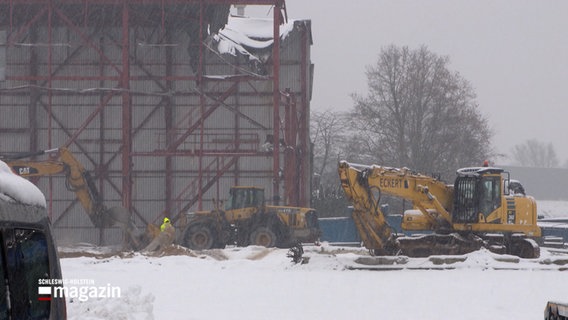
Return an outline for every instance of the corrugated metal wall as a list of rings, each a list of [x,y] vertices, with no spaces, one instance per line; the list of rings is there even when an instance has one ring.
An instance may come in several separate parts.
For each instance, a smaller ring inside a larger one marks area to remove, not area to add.
[[[12,3],[0,2],[2,12],[19,12],[18,19],[1,18],[0,30],[5,30],[6,45],[5,80],[0,82],[0,153],[35,151],[67,145],[76,157],[95,178],[96,184],[108,207],[119,206],[125,203],[124,172],[131,172],[131,207],[136,223],[142,228],[147,223],[158,222],[164,215],[175,216],[186,210],[211,209],[213,199],[225,199],[232,185],[252,185],[266,187],[268,199],[275,197],[286,200],[286,190],[298,188],[304,205],[309,205],[309,142],[307,137],[312,70],[309,55],[311,40],[309,21],[296,21],[294,30],[280,43],[280,90],[290,89],[297,107],[296,118],[301,120],[293,135],[295,141],[290,146],[302,161],[293,168],[286,168],[285,148],[281,149],[280,167],[288,173],[299,169],[303,178],[297,182],[302,187],[284,185],[284,178],[278,195],[273,194],[274,169],[273,154],[261,148],[274,131],[273,83],[270,79],[271,65],[267,64],[268,78],[254,78],[241,74],[239,79],[214,79],[209,76],[239,74],[239,69],[248,67],[247,60],[240,56],[220,55],[202,46],[204,63],[200,74],[188,52],[197,46],[194,32],[167,27],[181,24],[171,20],[139,23],[133,18],[149,6],[130,5],[131,18],[128,30],[128,57],[124,55],[123,29],[119,20],[93,26],[88,23],[81,24],[77,12],[102,9],[93,5],[87,8],[85,0],[78,7],[60,5],[50,21],[44,16],[34,21],[32,13],[42,12],[40,6],[30,4],[29,15],[24,15],[25,7],[12,8]],[[56,235],[62,242],[119,243],[122,235],[116,228],[101,230],[95,229],[72,192],[65,189],[64,176],[37,179],[37,184],[48,197]],[[131,151],[127,155],[132,167],[128,170],[124,169],[124,126],[130,126]],[[288,106],[284,101],[280,108],[281,139],[288,128],[285,118]],[[128,89],[121,83],[125,58],[129,63]],[[120,19],[124,7],[118,5],[106,19]],[[125,119],[125,98],[130,99],[131,119]]]

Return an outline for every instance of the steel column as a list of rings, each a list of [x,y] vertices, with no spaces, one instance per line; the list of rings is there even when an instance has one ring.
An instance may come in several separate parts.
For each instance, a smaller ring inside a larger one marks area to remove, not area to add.
[[[204,119],[200,123],[200,138],[199,140],[200,150],[204,150],[204,133],[205,111],[205,99],[203,94],[204,90],[203,75],[204,62],[203,55],[203,36],[204,10],[203,3],[199,3],[199,19],[200,23],[199,30],[199,58],[197,74],[198,87],[200,92],[199,100],[200,110],[200,119]],[[203,155],[200,153],[198,156],[198,166],[199,170],[198,177],[198,210],[203,210],[203,172]]]
[[[278,205],[280,200],[280,141],[280,62],[280,34],[281,12],[282,4],[277,0],[273,9],[273,44],[272,53],[273,73],[272,77],[273,87],[273,154],[273,200],[275,205]]]
[[[130,86],[130,78],[129,37],[129,7],[128,2],[124,2],[122,9],[122,64],[121,81],[120,86],[122,90],[122,138],[123,142],[122,149],[122,205],[129,210],[132,206],[132,178],[131,174],[132,168],[132,161],[131,157],[132,145],[132,138],[131,134],[132,122],[132,109],[129,90]]]
[[[299,158],[298,160],[299,166],[298,183],[299,201],[298,205],[306,207],[310,206],[312,174],[311,165],[311,144],[309,136],[310,119],[309,104],[309,90],[308,77],[311,72],[311,68],[308,53],[311,39],[309,37],[308,30],[304,25],[301,36],[302,42],[301,50],[300,79],[300,106],[297,114],[298,120],[299,149],[297,154]]]
[[[173,195],[173,188],[172,184],[173,178],[172,170],[173,172],[172,157],[167,155],[165,158],[165,196],[166,200],[165,209],[165,216],[171,218],[173,209],[172,205]],[[174,139],[175,135],[174,128],[174,117],[172,109],[173,105],[173,99],[170,97],[164,97],[165,102],[164,109],[165,124],[167,129],[166,136],[166,144],[168,147]],[[172,75],[172,65],[173,61],[171,47],[166,47],[165,75]],[[171,42],[171,33],[169,29],[166,30],[164,26],[164,8],[162,2],[162,29],[165,33],[165,38],[168,43]],[[172,91],[173,85],[172,80],[166,80],[166,87],[168,91]]]

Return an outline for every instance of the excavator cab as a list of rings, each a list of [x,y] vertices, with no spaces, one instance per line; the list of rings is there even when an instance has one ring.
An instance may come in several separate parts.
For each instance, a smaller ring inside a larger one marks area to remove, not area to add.
[[[480,214],[483,215],[483,221],[493,212],[501,206],[502,185],[501,178],[502,169],[485,167],[483,168],[474,168],[460,169],[454,185],[454,209],[452,215],[452,219],[454,223],[478,223],[480,220]]]
[[[264,189],[256,187],[234,187],[230,189],[230,194],[224,210],[231,210],[247,208],[253,207],[255,208],[259,208],[264,205]]]

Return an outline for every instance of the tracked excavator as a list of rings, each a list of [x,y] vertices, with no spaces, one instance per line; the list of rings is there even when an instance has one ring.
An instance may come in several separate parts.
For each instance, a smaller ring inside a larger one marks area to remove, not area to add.
[[[458,169],[454,185],[449,185],[433,177],[414,172],[406,168],[394,168],[375,165],[369,166],[359,165],[341,161],[337,167],[342,187],[348,200],[353,204],[353,218],[364,245],[375,255],[393,255],[400,254],[412,257],[423,257],[433,255],[451,255],[468,253],[484,247],[493,252],[501,254],[510,254],[525,258],[538,258],[541,250],[535,240],[542,235],[537,223],[536,201],[532,197],[525,195],[524,189],[518,181],[510,179],[510,174],[502,169],[488,166]],[[383,194],[398,197],[412,202],[413,208],[404,212],[401,229],[422,235],[398,236],[388,224],[379,204],[380,198]]]
[[[100,228],[106,228],[114,226],[120,227],[125,232],[125,244],[132,249],[137,250],[144,248],[152,239],[151,233],[139,230],[132,220],[130,212],[125,208],[120,206],[107,208],[104,203],[89,172],[84,167],[73,155],[66,147],[59,148],[34,152],[4,155],[0,156],[0,159],[7,163],[14,173],[26,178],[58,175],[62,175],[66,176],[65,183],[67,190],[74,192],[78,201],[79,201],[95,227]],[[48,155],[52,158],[44,160],[25,160],[29,158],[42,155]]]

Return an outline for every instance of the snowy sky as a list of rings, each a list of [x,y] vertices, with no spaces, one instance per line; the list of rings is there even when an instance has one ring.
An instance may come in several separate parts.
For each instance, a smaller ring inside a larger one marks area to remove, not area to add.
[[[364,0],[350,1],[328,0],[286,0],[288,14],[291,19],[311,19],[313,33],[312,60],[315,65],[312,110],[346,110],[352,107],[351,93],[367,94],[366,66],[375,62],[382,47],[392,44],[414,48],[424,44],[432,51],[450,58],[450,68],[470,81],[476,93],[481,112],[487,117],[494,132],[494,146],[499,153],[509,154],[514,145],[533,139],[553,144],[561,164],[568,160],[568,144],[564,143],[568,95],[568,18],[568,1],[560,0],[531,1],[527,0],[395,0]],[[261,13],[271,16],[265,8]],[[501,159],[500,163],[507,163],[507,159]]]

